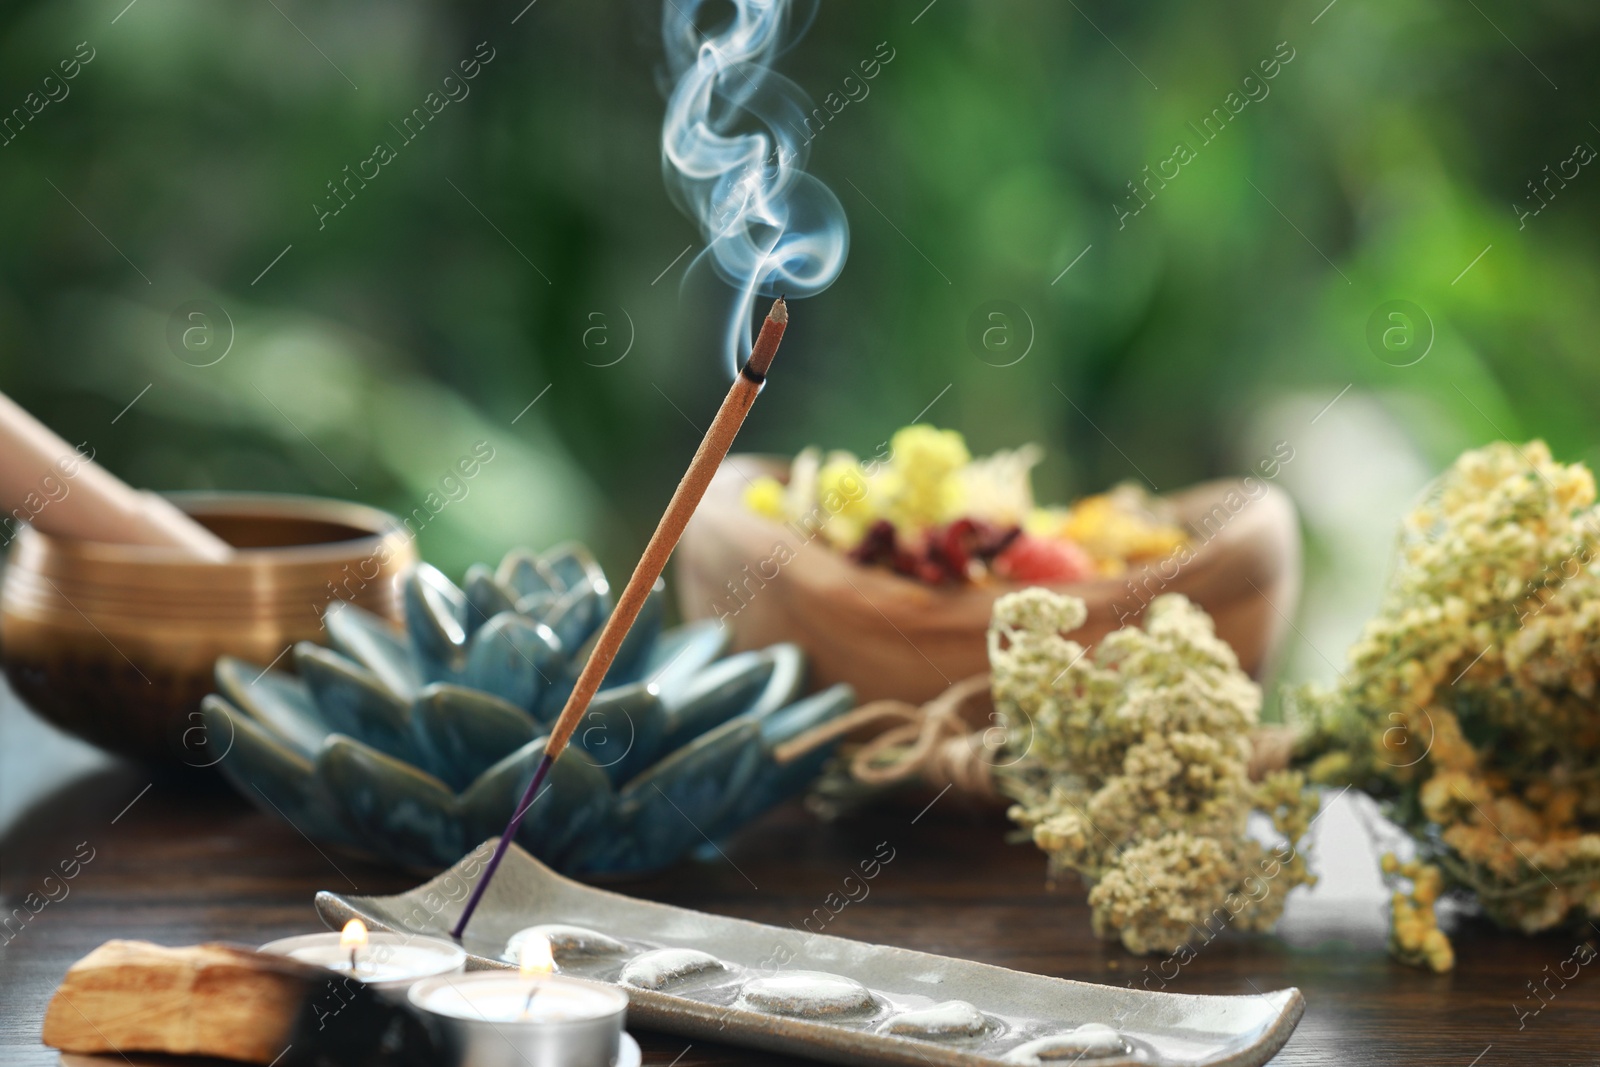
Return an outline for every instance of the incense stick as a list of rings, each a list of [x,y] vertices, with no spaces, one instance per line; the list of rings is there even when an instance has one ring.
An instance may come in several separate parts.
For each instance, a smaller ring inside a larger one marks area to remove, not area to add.
[[[556,758],[564,751],[654,585],[727,452],[762,386],[788,322],[786,303],[779,296],[766,318],[747,362],[736,377],[626,585],[546,742],[544,754],[451,933],[459,941]]]

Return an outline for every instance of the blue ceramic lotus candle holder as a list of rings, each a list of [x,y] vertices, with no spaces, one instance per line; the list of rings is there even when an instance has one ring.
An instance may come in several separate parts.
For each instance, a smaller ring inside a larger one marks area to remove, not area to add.
[[[542,755],[544,742],[611,607],[610,584],[585,548],[569,544],[539,556],[515,549],[494,570],[475,564],[460,588],[433,567],[421,564],[404,579],[404,630],[347,603],[335,602],[323,615],[331,649],[305,642],[294,647],[295,676],[224,657],[215,668],[218,689],[202,704],[208,744],[224,777],[262,809],[290,822],[307,836],[420,869],[446,867],[479,842],[501,832]],[[635,874],[656,870],[720,839],[810,783],[832,751],[827,745],[780,765],[773,748],[847,711],[855,701],[845,685],[802,698],[806,669],[802,652],[790,643],[724,657],[731,635],[721,623],[703,620],[663,632],[664,590],[659,581],[568,748],[555,765],[518,835],[518,843],[556,869],[576,875]]]

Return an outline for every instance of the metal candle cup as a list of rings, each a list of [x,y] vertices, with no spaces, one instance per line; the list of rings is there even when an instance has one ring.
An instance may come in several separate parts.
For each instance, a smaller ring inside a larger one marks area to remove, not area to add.
[[[341,941],[341,933],[329,932],[283,938],[261,946],[261,952],[284,956],[351,976],[376,989],[399,994],[420,980],[462,974],[467,956],[460,947],[446,940],[418,935],[404,936],[383,931],[367,934],[365,944],[355,950],[356,966],[351,968],[352,949]]]
[[[612,1067],[619,1058],[628,1001],[626,994],[614,987],[563,976],[548,975],[526,978],[514,972],[486,971],[423,980],[410,987],[409,1002],[435,1022],[450,1053],[443,1067]]]

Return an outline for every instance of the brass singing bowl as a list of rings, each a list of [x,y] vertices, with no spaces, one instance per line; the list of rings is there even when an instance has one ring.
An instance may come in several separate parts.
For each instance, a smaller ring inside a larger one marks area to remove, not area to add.
[[[412,538],[395,517],[381,510],[344,502],[282,494],[174,494],[173,502],[238,550],[227,562],[193,561],[165,548],[59,540],[24,526],[13,543],[0,592],[0,659],[11,686],[38,714],[58,726],[107,750],[160,764],[200,767],[213,763],[198,706],[212,688],[213,664],[223,654],[267,666],[300,640],[323,641],[322,612],[337,597],[394,620],[401,618],[399,576],[417,560]]]

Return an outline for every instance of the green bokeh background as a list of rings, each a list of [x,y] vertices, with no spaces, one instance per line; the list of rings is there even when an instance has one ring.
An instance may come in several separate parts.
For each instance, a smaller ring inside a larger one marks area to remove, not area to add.
[[[1600,167],[1549,186],[1543,211],[1520,222],[1514,205],[1536,206],[1529,188],[1600,133],[1593,123],[1600,8],[1573,0],[1444,2],[1028,3],[914,0],[889,4],[828,3],[779,68],[820,101],[886,42],[895,56],[814,140],[810,169],[838,193],[852,225],[851,259],[832,290],[795,306],[789,341],[740,447],[790,453],[811,442],[868,451],[936,399],[927,419],[965,432],[976,452],[1038,440],[1049,454],[1036,479],[1040,497],[1059,501],[1131,477],[1164,489],[1247,468],[1281,439],[1297,448],[1287,485],[1305,511],[1311,577],[1290,672],[1326,675],[1377,594],[1395,518],[1422,481],[1462,449],[1501,436],[1547,438],[1560,458],[1597,461]],[[477,440],[490,441],[497,458],[420,534],[423,553],[452,573],[515,544],[587,539],[615,574],[630,565],[727,384],[714,301],[681,282],[700,235],[670,204],[659,170],[665,80],[658,4],[367,2],[321,5],[298,0],[61,0],[8,4],[0,15],[0,111],[10,112],[85,41],[95,58],[0,149],[0,388],[137,485],[320,492],[411,513]],[[483,41],[495,52],[462,101],[452,103],[323,229],[313,206],[431,91]],[[1401,368],[1377,358],[1365,338],[1375,308],[1398,298],[1423,308],[1435,334],[1425,359]],[[223,308],[234,334],[226,359],[202,368],[178,359],[167,338],[174,311],[198,299]],[[969,322],[991,300],[1022,308],[1033,345],[1012,367],[968,343]],[[1283,43],[1295,56],[1210,144],[1191,130]],[[1119,220],[1128,185],[1183,140],[1198,154],[1138,215]]]

